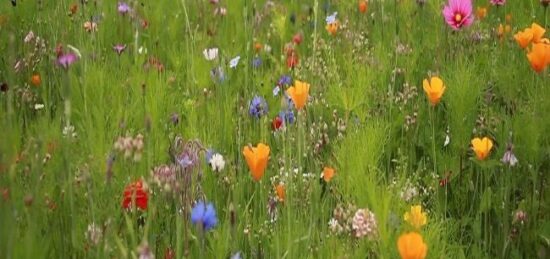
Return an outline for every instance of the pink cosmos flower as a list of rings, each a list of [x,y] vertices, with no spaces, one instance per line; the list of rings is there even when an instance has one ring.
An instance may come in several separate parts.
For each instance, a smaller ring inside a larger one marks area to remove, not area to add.
[[[505,4],[506,2],[506,0],[490,0],[490,2],[492,5],[501,6]]]
[[[444,6],[443,13],[446,23],[454,30],[459,30],[464,27],[470,26],[473,22],[474,18],[472,4],[471,0],[449,0],[448,5]]]

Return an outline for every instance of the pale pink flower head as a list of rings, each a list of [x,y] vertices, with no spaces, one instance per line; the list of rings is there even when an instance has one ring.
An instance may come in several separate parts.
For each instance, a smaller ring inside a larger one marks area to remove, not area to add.
[[[454,30],[459,30],[464,27],[470,26],[473,22],[474,18],[472,4],[471,0],[449,0],[448,5],[444,6],[443,13],[446,23]]]
[[[493,5],[499,6],[503,6],[506,2],[506,0],[490,0],[490,3]]]

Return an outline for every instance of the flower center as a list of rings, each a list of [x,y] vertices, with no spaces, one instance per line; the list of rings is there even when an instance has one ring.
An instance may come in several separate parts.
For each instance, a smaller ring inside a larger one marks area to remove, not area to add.
[[[459,23],[461,22],[463,17],[462,16],[461,14],[457,13],[454,18],[455,20],[455,22]]]

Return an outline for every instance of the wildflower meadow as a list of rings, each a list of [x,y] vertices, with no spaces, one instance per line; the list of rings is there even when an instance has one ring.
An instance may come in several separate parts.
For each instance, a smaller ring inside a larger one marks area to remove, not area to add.
[[[110,0],[4,0],[0,2],[0,258],[288,258],[550,258],[550,0],[186,0],[164,1]]]

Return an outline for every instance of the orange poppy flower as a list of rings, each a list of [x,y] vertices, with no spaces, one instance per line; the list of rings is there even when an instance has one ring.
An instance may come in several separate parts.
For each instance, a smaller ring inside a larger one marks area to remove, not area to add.
[[[483,139],[477,138],[475,138],[471,140],[472,148],[475,153],[478,160],[485,160],[488,156],[493,146],[493,142],[490,138],[484,137]]]
[[[257,146],[258,147],[246,146],[243,149],[243,155],[244,155],[253,178],[255,181],[259,181],[263,176],[266,169],[270,151],[270,147],[260,142]]]
[[[481,20],[485,18],[487,14],[487,8],[485,7],[478,7],[476,12],[476,16]]]
[[[295,106],[298,110],[302,109],[305,105],[309,96],[309,92],[310,86],[308,83],[296,80],[293,86],[287,89],[287,93],[291,98]]]
[[[285,188],[284,184],[281,184],[281,183],[276,186],[275,185],[275,190],[277,197],[280,202],[284,202],[285,200]]]
[[[360,0],[358,6],[358,8],[361,13],[365,13],[367,11],[368,7],[368,5],[367,0]]]
[[[41,78],[39,74],[33,74],[31,78],[31,83],[35,86],[37,87],[40,86],[41,82]]]
[[[330,182],[332,178],[333,178],[335,174],[335,170],[333,168],[329,167],[324,167],[323,171],[323,175],[322,176],[324,181],[326,182]]]
[[[529,28],[515,34],[514,37],[516,41],[521,48],[526,48],[530,43],[533,39],[533,31]]]
[[[429,82],[426,78],[423,81],[423,87],[428,99],[432,105],[433,106],[437,105],[440,101],[441,98],[444,93],[446,88],[444,85],[443,81],[438,77],[432,77]]]
[[[326,28],[327,32],[328,32],[333,36],[334,36],[339,28],[339,22],[338,21],[331,23],[327,24],[325,28]]]
[[[538,73],[544,71],[550,62],[550,46],[549,44],[541,43],[536,43],[531,50],[527,55],[527,57],[533,69],[534,70]]]
[[[261,43],[257,42],[256,42],[254,46],[255,51],[258,52],[262,49],[263,45]]]
[[[422,237],[419,233],[415,232],[406,233],[401,235],[398,240],[397,244],[399,253],[402,259],[422,259],[426,257],[428,248],[424,242]]]
[[[532,34],[533,32],[533,37],[532,41],[535,43],[540,43],[543,38],[544,34],[546,30],[542,27],[536,23],[533,23],[531,26]]]

